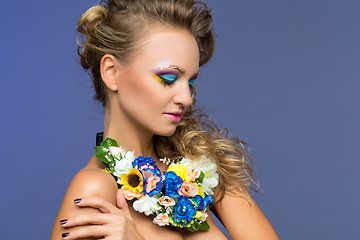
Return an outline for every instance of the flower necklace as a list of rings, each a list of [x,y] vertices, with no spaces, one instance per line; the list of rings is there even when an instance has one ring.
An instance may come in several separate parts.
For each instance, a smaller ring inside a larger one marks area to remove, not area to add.
[[[159,159],[159,161],[165,163],[163,164],[170,165],[168,164],[173,163],[176,161],[165,157],[163,159]]]
[[[133,151],[126,152],[121,146],[119,147],[116,141],[110,138],[106,138],[100,145],[95,147],[95,156],[107,165],[106,171],[113,175],[118,184],[122,185],[125,198],[128,200],[136,199],[133,203],[133,208],[137,211],[154,217],[153,222],[160,226],[171,226],[188,229],[189,231],[206,230],[210,228],[206,219],[208,215],[206,211],[207,206],[213,202],[213,189],[218,185],[218,176],[216,164],[202,155],[198,161],[192,161],[183,157],[180,161],[174,162],[167,158],[161,160],[169,166],[166,172],[161,172],[155,163],[154,158],[140,156],[136,158]]]

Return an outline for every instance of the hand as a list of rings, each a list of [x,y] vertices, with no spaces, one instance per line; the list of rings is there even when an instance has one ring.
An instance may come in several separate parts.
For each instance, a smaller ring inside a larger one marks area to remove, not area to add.
[[[76,216],[60,221],[61,227],[68,228],[79,226],[85,226],[86,227],[81,228],[62,234],[63,239],[71,240],[76,239],[94,237],[102,237],[109,240],[114,239],[121,239],[125,240],[136,239],[144,239],[137,230],[131,216],[123,193],[120,188],[117,193],[117,207],[102,198],[94,197],[89,197],[73,200],[78,207],[89,207],[98,209],[101,213],[89,213]]]

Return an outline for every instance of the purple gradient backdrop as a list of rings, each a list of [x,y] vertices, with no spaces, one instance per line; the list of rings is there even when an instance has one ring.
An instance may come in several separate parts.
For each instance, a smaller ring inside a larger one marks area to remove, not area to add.
[[[360,2],[355,0],[285,1],[254,0],[250,1],[206,0],[213,11],[219,42],[215,57],[212,62],[201,70],[201,82],[197,83],[199,104],[207,107],[217,123],[222,127],[227,127],[236,135],[252,145],[252,153],[258,165],[257,170],[263,192],[253,196],[275,228],[281,239],[358,239],[360,216],[359,168],[360,130],[359,96],[360,84]],[[102,130],[102,109],[91,100],[93,94],[87,74],[83,72],[77,61],[75,31],[77,19],[87,8],[98,2],[93,0],[63,1],[3,1],[0,30],[1,59],[0,114],[1,132],[0,155],[2,166],[0,170],[1,195],[0,214],[1,239],[49,239],[53,222],[68,184],[75,173],[84,166],[93,153],[95,133]]]

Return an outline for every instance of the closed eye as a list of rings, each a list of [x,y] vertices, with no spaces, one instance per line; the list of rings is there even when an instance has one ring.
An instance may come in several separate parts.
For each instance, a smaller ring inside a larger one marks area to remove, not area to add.
[[[164,85],[171,85],[175,83],[177,79],[177,76],[174,74],[158,74],[160,75],[156,75],[159,81]]]
[[[194,81],[198,78],[200,72],[199,72],[193,76],[188,82],[189,86],[191,87],[189,88],[193,88]]]

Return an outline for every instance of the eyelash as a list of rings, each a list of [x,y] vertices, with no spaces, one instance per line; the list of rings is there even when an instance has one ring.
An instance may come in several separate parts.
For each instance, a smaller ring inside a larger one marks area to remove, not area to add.
[[[163,85],[167,86],[171,85],[175,83],[177,79],[177,76],[173,74],[164,74],[162,75],[156,75],[156,78],[157,76],[159,83],[160,81]],[[196,79],[191,79],[193,80],[189,80],[189,84],[190,88],[193,88],[193,84],[195,80]]]
[[[161,75],[157,75],[157,76],[162,84],[165,85],[171,85],[175,83],[177,79],[177,76],[173,74],[165,74]]]

